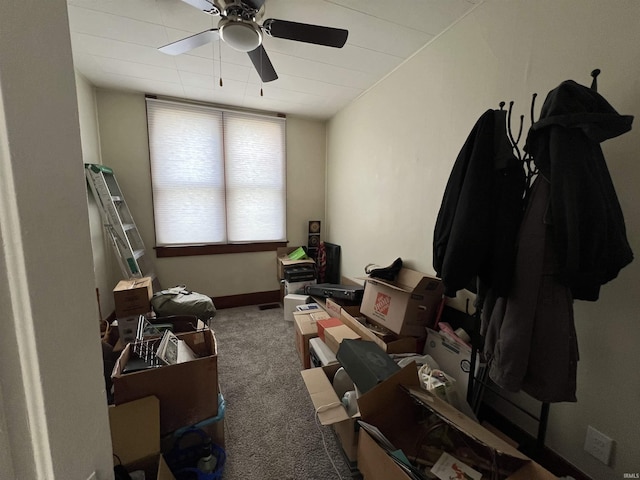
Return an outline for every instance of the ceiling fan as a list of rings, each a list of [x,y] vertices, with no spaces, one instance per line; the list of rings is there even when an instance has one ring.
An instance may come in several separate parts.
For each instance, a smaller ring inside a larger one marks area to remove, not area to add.
[[[210,29],[161,47],[159,51],[172,55],[178,55],[204,45],[218,38],[236,50],[247,53],[263,82],[268,82],[278,79],[277,74],[262,44],[265,34],[273,37],[339,48],[343,47],[347,40],[348,30],[270,18],[259,24],[264,14],[264,0],[181,0],[184,2],[208,14],[221,16],[217,28]]]

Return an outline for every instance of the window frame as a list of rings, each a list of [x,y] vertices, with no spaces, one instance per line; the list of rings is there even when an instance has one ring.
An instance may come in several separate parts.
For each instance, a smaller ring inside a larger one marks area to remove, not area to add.
[[[284,126],[284,136],[285,137],[283,173],[284,177],[284,194],[285,198],[284,213],[285,240],[279,241],[232,243],[224,243],[172,245],[157,245],[157,236],[155,214],[155,203],[153,199],[153,177],[151,173],[151,142],[150,135],[147,136],[149,153],[149,170],[151,186],[154,236],[154,250],[157,258],[242,253],[272,251],[277,251],[277,249],[288,245],[287,234],[287,185],[286,130],[286,122]],[[151,95],[145,95],[145,111],[147,111],[147,99],[178,104],[202,106],[223,112],[286,119],[286,115],[278,113],[268,113],[249,110],[228,108],[202,102],[179,100]],[[146,115],[148,133],[148,111]]]

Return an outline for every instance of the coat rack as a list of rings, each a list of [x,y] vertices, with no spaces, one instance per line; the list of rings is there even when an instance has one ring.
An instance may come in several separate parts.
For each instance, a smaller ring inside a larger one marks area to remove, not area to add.
[[[476,359],[479,349],[478,347],[482,340],[479,329],[481,321],[481,308],[478,307],[473,314],[469,313],[467,299],[467,307],[466,314],[473,319],[473,328],[470,335],[472,340],[472,347],[469,374],[467,388],[467,401],[475,415],[478,416],[483,398],[485,389],[490,391],[503,400],[538,423],[538,429],[532,456],[536,459],[539,459],[543,452],[545,442],[550,406],[549,402],[542,402],[538,416],[514,402],[498,390],[498,386],[494,386],[488,382],[488,369],[485,369],[480,378],[476,378],[475,374],[476,364]]]
[[[475,375],[477,353],[482,349],[483,339],[480,333],[481,316],[482,312],[481,306],[477,304],[474,314],[469,313],[469,303],[467,299],[466,316],[472,320],[471,337],[472,348],[467,391],[467,400],[474,413],[478,416],[485,388],[489,390],[494,394],[534,420],[539,423],[533,457],[539,457],[543,452],[548,421],[550,405],[548,402],[541,402],[540,411],[538,415],[532,413],[511,400],[487,381],[488,369],[483,372],[479,379]],[[506,132],[517,158],[522,162],[526,177],[526,187],[524,195],[525,205],[532,185],[539,172],[530,153],[518,146],[523,133],[524,115],[520,116],[517,136],[513,135],[512,120],[514,101],[510,101],[507,113]],[[594,69],[591,73],[592,80],[591,89],[597,92],[597,77],[601,73],[600,69]],[[530,117],[531,125],[535,124],[534,112],[537,93],[533,93],[530,108]],[[500,110],[504,109],[505,101],[499,103]]]

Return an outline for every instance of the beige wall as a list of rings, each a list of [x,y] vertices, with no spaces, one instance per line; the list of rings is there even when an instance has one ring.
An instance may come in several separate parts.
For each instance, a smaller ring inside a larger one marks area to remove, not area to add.
[[[0,336],[0,453],[0,479],[86,479],[95,473],[98,480],[113,478],[110,438],[94,288],[94,280],[75,82],[65,0],[53,0],[43,9],[38,2],[1,2],[0,11],[0,307],[3,332]]]
[[[591,69],[600,68],[599,91],[623,114],[637,115],[640,111],[640,46],[635,37],[640,18],[640,3],[635,1],[563,0],[512,1],[490,0],[479,5],[471,13],[332,119],[328,126],[327,208],[328,240],[343,245],[343,274],[360,277],[367,263],[387,264],[401,256],[408,266],[432,274],[432,233],[444,188],[456,156],[478,117],[488,108],[497,108],[500,101],[515,100],[515,114],[528,118],[531,93],[538,92],[538,112],[547,92],[567,78],[589,85]],[[640,281],[640,263],[636,260],[603,289],[598,303],[576,302],[575,313],[581,357],[578,382],[578,404],[552,404],[546,444],[596,479],[621,478],[624,472],[637,472],[640,437],[638,405],[640,398],[640,357],[636,352],[640,334],[638,285]],[[637,193],[640,182],[640,138],[636,130],[602,145],[626,219],[629,239],[637,254],[640,250],[640,222]],[[616,440],[612,467],[606,467],[582,450],[587,426],[591,425]]]
[[[98,89],[97,94],[98,114],[102,152],[102,162],[113,169],[148,250],[154,246],[153,214],[151,190],[145,104],[144,95]],[[155,259],[156,272],[163,288],[185,283],[190,289],[215,297],[278,290],[279,286],[275,275],[275,252],[257,252],[253,253],[164,258]],[[307,220],[324,220],[325,148],[325,123],[298,118],[288,117],[287,122],[287,232],[290,246],[306,244]]]
[[[121,275],[119,268],[112,251],[112,247],[104,229],[101,215],[96,202],[89,190],[87,188],[87,195],[93,259],[93,265],[98,299],[100,307],[99,314],[102,319],[107,319],[114,310],[114,302],[112,290],[119,280]],[[93,85],[80,74],[76,73],[76,85],[78,104],[83,163],[89,163],[102,164],[95,92]]]

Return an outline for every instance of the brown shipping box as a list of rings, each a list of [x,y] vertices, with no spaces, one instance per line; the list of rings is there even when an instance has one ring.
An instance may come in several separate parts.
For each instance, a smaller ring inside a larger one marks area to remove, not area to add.
[[[131,355],[132,343],[126,346],[117,360],[112,373],[112,379],[114,391],[114,403],[117,405],[151,395],[156,396],[160,402],[160,420],[161,436],[183,427],[195,424],[205,419],[215,417],[218,411],[217,343],[214,334],[209,328],[201,331],[177,334],[178,338],[184,341],[199,358],[181,363],[129,373],[122,373]]]
[[[357,458],[358,439],[357,428],[355,421],[359,418],[359,414],[350,417],[343,406],[321,409],[318,413],[318,419],[322,425],[330,425],[334,429],[344,453],[350,462],[356,462]],[[301,372],[305,384],[315,409],[331,404],[338,404],[340,400],[332,386],[332,381],[335,374],[341,366],[336,364],[309,369]]]
[[[149,396],[116,406],[112,405],[108,408],[113,452],[114,456],[114,465],[117,464],[117,459],[130,471],[141,469],[145,472],[145,478],[152,480],[176,480],[160,452],[159,399],[153,396]]]
[[[435,425],[439,423],[446,427],[448,440],[443,448],[449,450],[459,448],[476,452],[478,462],[487,470],[496,465],[505,470],[506,480],[553,480],[557,478],[549,472],[517,450],[514,446],[494,434],[441,399],[420,388],[416,365],[412,363],[393,375],[357,400],[362,420],[376,427],[397,449],[401,449],[408,458],[417,458],[429,456],[428,452],[421,451],[421,440],[425,439],[425,417],[428,425]],[[377,443],[368,441],[366,432],[361,427],[358,445],[358,467],[367,480],[406,480],[410,478],[398,465],[391,465],[385,461],[389,458],[384,449]],[[434,444],[432,438],[429,442],[429,450],[437,452],[440,447]]]
[[[398,274],[396,281],[392,283],[373,278],[367,278],[360,312],[376,323],[399,335],[425,337],[425,327],[435,319],[444,291],[440,279],[410,269],[402,268]]]
[[[298,260],[290,260],[288,257],[289,254],[294,251],[300,247],[281,247],[277,249],[276,256],[277,254],[276,260],[277,276],[278,280],[284,280],[284,271],[287,267],[301,265],[314,265],[315,261],[310,258]]]
[[[224,449],[225,447],[225,426],[224,421],[226,406],[222,392],[218,397],[218,412],[216,416],[208,419],[202,420],[192,427],[200,429],[211,439],[212,443]],[[180,448],[184,448],[194,441],[194,439],[200,439],[190,434],[187,428],[182,428],[169,434],[161,436],[161,452],[164,454],[169,454],[175,446],[178,441],[180,441]]]
[[[145,314],[151,311],[151,307],[150,300],[153,295],[152,280],[149,276],[140,278],[135,278],[127,280],[121,280],[116,286],[113,291],[115,307],[115,312],[116,318],[120,318],[140,314]]]
[[[310,361],[309,344],[309,340],[318,336],[317,327],[317,321],[323,319],[329,318],[329,315],[323,311],[310,313],[304,312],[293,312],[295,328],[295,347],[304,368],[307,369],[311,367]]]
[[[387,335],[382,336],[373,332],[360,322],[352,315],[348,311],[343,309],[340,318],[342,322],[357,333],[364,340],[374,342],[386,352],[390,354],[407,353],[416,353],[418,350],[418,339],[415,337],[401,337],[391,332]]]
[[[360,309],[360,302],[354,302],[346,300],[330,298],[326,298],[324,307],[327,312],[333,317],[339,318],[343,310],[352,315],[358,316]]]
[[[325,343],[334,354],[337,354],[339,348],[342,341],[346,339],[360,340],[361,338],[358,334],[347,326],[343,324],[342,325],[330,327],[325,330]]]
[[[339,365],[309,369],[301,372],[315,409],[329,405],[335,406],[318,410],[318,420],[323,425],[332,425],[338,431],[352,434],[351,438],[339,436],[340,442],[350,460],[357,460],[359,470],[367,480],[409,480],[402,469],[393,463],[387,453],[360,428],[358,438],[352,423],[360,419],[379,429],[395,447],[402,450],[408,458],[415,458],[420,441],[425,438],[423,428],[425,415],[432,415],[457,434],[463,445],[473,445],[486,451],[488,460],[499,458],[502,466],[507,462],[518,466],[506,480],[556,480],[555,476],[528,458],[511,445],[445,402],[421,389],[416,363],[411,363],[358,398],[359,412],[351,418],[340,404],[331,382]],[[348,448],[357,450],[349,455]]]
[[[321,340],[326,343],[325,333],[328,328],[343,325],[339,318],[330,317],[326,319],[319,320],[317,324],[318,330],[318,335]]]

